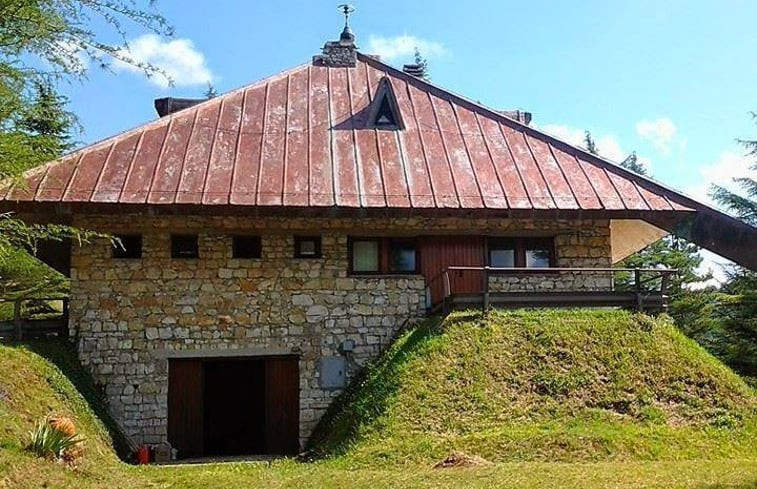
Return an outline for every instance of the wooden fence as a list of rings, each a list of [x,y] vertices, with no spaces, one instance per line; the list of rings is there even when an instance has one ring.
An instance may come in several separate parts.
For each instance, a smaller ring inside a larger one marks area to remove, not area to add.
[[[12,304],[12,317],[4,320],[0,318],[0,339],[20,341],[24,339],[55,335],[65,338],[68,337],[68,297],[35,297],[33,298],[19,298],[12,300],[6,300],[0,299],[0,306],[7,304]]]

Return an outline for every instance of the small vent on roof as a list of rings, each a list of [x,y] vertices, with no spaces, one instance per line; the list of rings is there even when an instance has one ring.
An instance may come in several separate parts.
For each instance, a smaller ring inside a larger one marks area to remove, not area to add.
[[[196,99],[180,98],[167,97],[163,98],[155,99],[154,106],[159,116],[162,117],[196,105],[206,100],[207,99]]]
[[[422,65],[418,64],[404,64],[403,67],[403,72],[415,77],[420,78],[424,78],[424,70]]]
[[[384,77],[380,81],[371,108],[367,124],[368,128],[388,130],[400,130],[404,128],[401,116],[394,92],[391,83],[388,78]]]
[[[506,110],[497,111],[511,119],[518,121],[525,125],[529,125],[532,119],[532,113],[526,111],[516,110],[510,111]]]

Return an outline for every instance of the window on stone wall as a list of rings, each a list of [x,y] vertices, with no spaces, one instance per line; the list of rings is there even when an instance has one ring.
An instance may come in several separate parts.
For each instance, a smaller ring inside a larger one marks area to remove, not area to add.
[[[555,266],[555,255],[554,238],[516,238],[488,238],[488,266],[507,268],[513,267],[524,268],[546,268]]]
[[[117,241],[113,246],[113,258],[132,259],[137,259],[142,257],[142,234],[130,234],[128,235],[116,235]]]
[[[294,258],[321,258],[321,236],[295,236],[295,241]]]
[[[260,236],[250,235],[233,235],[232,254],[233,258],[252,259],[257,259],[261,258],[262,245]]]
[[[349,272],[355,274],[389,274],[393,273],[402,274],[410,274],[417,273],[418,267],[417,252],[415,240],[404,238],[400,239],[367,237],[355,237],[348,240],[348,250],[350,267]]]
[[[196,234],[171,234],[171,254],[172,258],[188,259],[199,258],[198,237]]]

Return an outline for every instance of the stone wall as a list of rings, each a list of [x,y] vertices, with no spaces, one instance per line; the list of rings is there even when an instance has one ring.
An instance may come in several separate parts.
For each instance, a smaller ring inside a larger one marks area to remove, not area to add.
[[[348,376],[381,351],[403,326],[424,316],[424,280],[420,275],[348,277],[347,235],[411,235],[439,233],[548,233],[556,236],[558,265],[563,266],[609,266],[609,221],[528,221],[442,218],[360,219],[337,218],[287,219],[236,217],[158,217],[126,215],[120,216],[75,216],[75,226],[114,233],[143,233],[143,255],[141,259],[114,259],[107,240],[73,247],[70,316],[71,333],[77,342],[81,361],[105,387],[113,413],[136,443],[159,443],[167,438],[168,358],[179,356],[298,354],[300,361],[300,439],[304,441],[339,390],[321,389],[317,365],[320,358],[341,355],[341,342],[352,339],[355,346],[348,359]],[[170,259],[170,232],[199,233],[200,259]],[[262,259],[232,259],[231,234],[254,233],[262,235]],[[294,259],[293,254],[294,234],[322,235],[322,259]],[[537,283],[544,278],[528,277],[528,283]]]

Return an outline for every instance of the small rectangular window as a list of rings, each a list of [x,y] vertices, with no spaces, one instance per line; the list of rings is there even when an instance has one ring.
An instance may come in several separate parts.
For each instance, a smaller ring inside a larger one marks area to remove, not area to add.
[[[262,249],[260,236],[246,235],[233,235],[233,258],[254,259],[261,258],[261,251]]]
[[[414,240],[391,240],[389,246],[389,271],[395,273],[413,273],[417,271],[416,248]]]
[[[516,266],[516,245],[515,240],[507,239],[491,239],[489,242],[489,266],[496,267],[507,268]]]
[[[547,268],[554,267],[555,260],[554,251],[554,238],[490,238],[488,242],[488,261],[490,266],[501,268]]]
[[[321,240],[320,236],[312,236],[306,237],[300,236],[296,236],[295,241],[294,258],[321,258]]]
[[[129,235],[116,235],[118,242],[113,244],[113,258],[134,259],[142,258],[142,234],[131,234]]]
[[[359,273],[376,273],[380,271],[380,240],[376,239],[356,239],[351,241],[351,257],[352,272]]]
[[[190,259],[199,257],[198,238],[197,234],[173,234],[171,237],[171,254],[172,258],[183,258]]]

